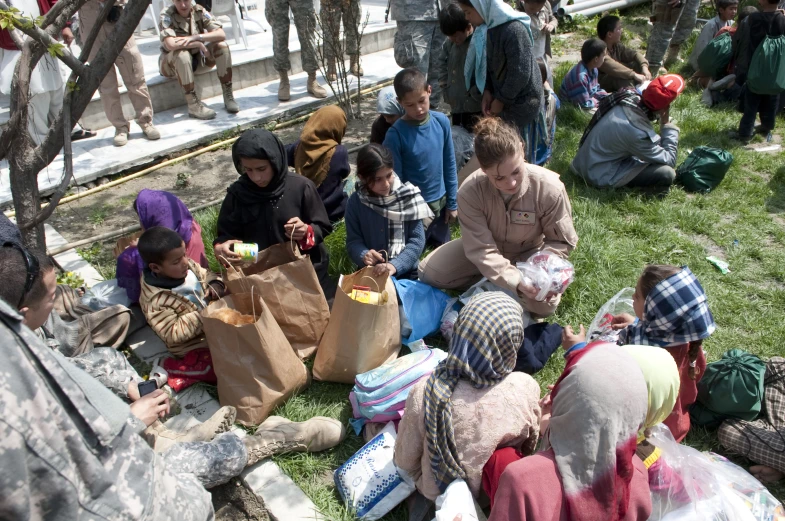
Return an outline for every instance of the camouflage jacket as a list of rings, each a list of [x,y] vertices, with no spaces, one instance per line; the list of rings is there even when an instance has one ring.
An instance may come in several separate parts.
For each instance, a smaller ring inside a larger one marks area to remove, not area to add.
[[[391,0],[391,18],[396,21],[428,21],[437,22],[440,10],[445,8],[449,2],[446,0]]]
[[[185,37],[212,32],[223,27],[211,13],[198,4],[192,6],[190,16],[186,17],[182,17],[177,11],[175,6],[171,5],[161,12],[159,23],[160,39],[162,43],[167,37]],[[168,52],[162,44],[161,46],[162,52]]]
[[[48,348],[27,328],[22,325],[21,317],[0,299],[0,447],[0,519],[85,520],[169,520],[200,521],[214,519],[210,495],[192,474],[174,474],[159,456],[152,451],[139,434],[141,423],[130,414],[129,407],[97,381]]]

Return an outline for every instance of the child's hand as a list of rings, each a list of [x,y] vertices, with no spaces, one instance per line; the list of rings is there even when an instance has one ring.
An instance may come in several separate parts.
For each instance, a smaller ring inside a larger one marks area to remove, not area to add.
[[[549,34],[554,32],[555,30],[555,25],[554,21],[549,23],[543,26],[542,31]]]
[[[450,224],[456,221],[457,221],[458,215],[458,211],[456,210],[450,210],[448,209],[445,213],[445,223]]]
[[[585,328],[581,323],[579,333],[575,333],[570,325],[568,325],[563,329],[562,340],[562,346],[565,351],[569,349],[578,344],[582,343],[586,341]]]
[[[374,266],[380,263],[384,263],[386,261],[381,254],[375,250],[369,250],[363,258],[363,262],[364,262],[366,266]]]
[[[293,217],[288,220],[284,227],[286,237],[294,240],[295,241],[301,241],[306,235],[308,231],[308,225],[302,222],[299,217]]]
[[[232,244],[238,243],[242,243],[242,241],[233,239],[225,242],[216,244],[214,247],[214,253],[217,260],[226,267],[231,263],[242,261],[242,257],[231,249]]]
[[[386,274],[392,276],[396,274],[397,270],[393,264],[389,263],[381,263],[375,265],[373,269],[373,275],[378,277]]]
[[[634,79],[635,83],[637,84],[641,84],[646,81],[646,79],[644,75],[640,74],[635,74]]]
[[[485,90],[483,94],[481,104],[483,115],[487,116],[491,115],[490,108],[491,110],[491,105],[493,101],[493,96],[489,90]]]
[[[497,116],[502,112],[504,108],[504,103],[497,99],[494,99],[491,104],[489,112],[490,112],[490,115]]]
[[[623,314],[617,315],[612,318],[611,325],[613,330],[620,330],[625,328],[635,323],[636,318],[630,314],[624,313]]]
[[[642,70],[642,74],[644,77],[646,81],[648,81],[652,79],[652,75],[649,68],[647,66],[643,66]]]

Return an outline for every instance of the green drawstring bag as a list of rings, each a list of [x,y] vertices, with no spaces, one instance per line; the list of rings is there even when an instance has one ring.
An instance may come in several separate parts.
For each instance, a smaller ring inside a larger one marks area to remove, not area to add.
[[[716,429],[724,419],[738,419],[752,421],[760,414],[764,395],[764,379],[766,371],[766,363],[756,356],[739,349],[733,349],[725,353],[719,361],[708,364],[705,373],[698,384],[698,396],[690,411],[691,422],[695,425]]]
[[[676,171],[677,175],[676,181],[690,192],[708,193],[721,183],[730,167],[734,156],[725,150],[703,146],[699,146],[694,149]]]
[[[774,16],[771,21],[765,38],[755,50],[751,59],[746,82],[746,86],[751,92],[761,95],[775,95],[785,91],[785,36],[771,37],[767,35],[771,33],[771,25],[781,14]]]
[[[732,47],[731,34],[727,32],[716,37],[710,41],[698,57],[698,68],[704,73],[709,75],[713,78],[720,78],[724,76],[732,56]]]

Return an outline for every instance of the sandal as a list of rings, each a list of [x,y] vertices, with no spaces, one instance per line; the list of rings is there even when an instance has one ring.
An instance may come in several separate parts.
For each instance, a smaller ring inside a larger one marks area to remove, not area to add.
[[[91,138],[97,136],[97,132],[86,129],[80,129],[80,130],[73,132],[71,136],[71,141],[77,141],[82,139]]]

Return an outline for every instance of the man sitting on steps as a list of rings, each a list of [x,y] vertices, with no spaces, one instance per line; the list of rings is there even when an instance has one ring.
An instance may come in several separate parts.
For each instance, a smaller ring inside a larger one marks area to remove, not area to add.
[[[207,71],[216,65],[219,80],[222,86],[224,102],[227,112],[234,114],[239,112],[239,107],[234,98],[232,88],[232,67],[230,50],[225,41],[225,34],[220,23],[206,10],[201,5],[192,5],[190,0],[172,0],[172,5],[162,12],[160,19],[161,54],[159,60],[160,73],[164,76],[177,79],[185,92],[189,116],[199,119],[213,119],[216,115],[215,111],[205,106],[198,98],[195,88],[195,73]]]

